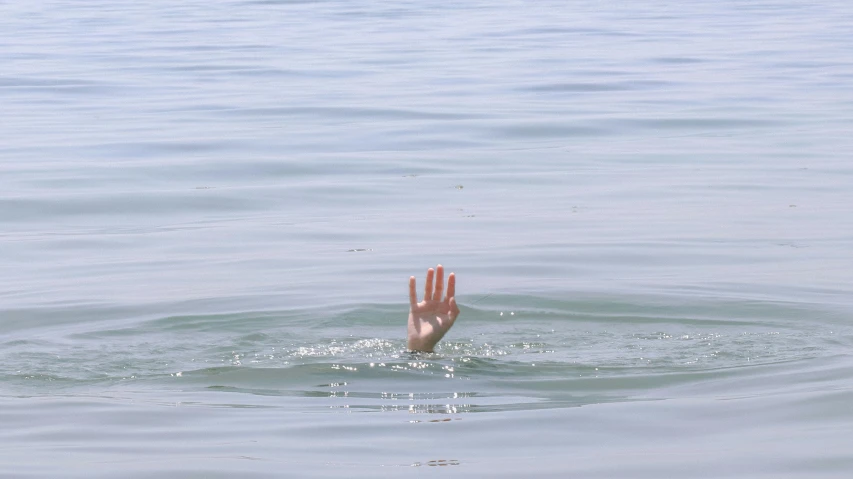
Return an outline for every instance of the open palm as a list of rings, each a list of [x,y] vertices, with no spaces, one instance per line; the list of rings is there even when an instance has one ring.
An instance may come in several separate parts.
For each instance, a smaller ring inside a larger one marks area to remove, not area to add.
[[[444,271],[442,265],[438,265],[435,270],[431,268],[427,271],[424,298],[422,302],[417,302],[416,281],[413,275],[409,280],[409,288],[410,310],[408,322],[408,349],[414,351],[432,352],[435,346],[452,326],[460,312],[455,301],[455,274],[451,272],[448,279],[446,295],[444,297]]]

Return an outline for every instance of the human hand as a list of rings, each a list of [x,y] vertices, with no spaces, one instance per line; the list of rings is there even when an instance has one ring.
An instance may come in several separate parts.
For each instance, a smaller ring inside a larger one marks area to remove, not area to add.
[[[415,276],[410,277],[409,284],[410,311],[408,321],[408,349],[413,351],[432,352],[435,346],[452,326],[460,312],[455,301],[455,274],[451,272],[448,279],[446,296],[442,298],[444,286],[444,270],[442,265],[438,265],[434,271],[431,267],[427,272],[424,298],[422,302],[417,301]],[[432,285],[435,278],[435,287]]]

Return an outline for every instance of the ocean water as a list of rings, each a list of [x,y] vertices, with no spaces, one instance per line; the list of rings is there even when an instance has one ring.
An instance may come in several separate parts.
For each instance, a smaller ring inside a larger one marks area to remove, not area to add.
[[[853,162],[853,7],[847,2],[742,1],[700,2],[364,2],[276,0],[89,2],[11,0],[0,5],[0,329],[0,477],[400,477],[405,474],[456,477],[748,478],[849,477],[853,470]],[[433,355],[406,353],[407,278],[439,263],[457,274],[461,317]]]

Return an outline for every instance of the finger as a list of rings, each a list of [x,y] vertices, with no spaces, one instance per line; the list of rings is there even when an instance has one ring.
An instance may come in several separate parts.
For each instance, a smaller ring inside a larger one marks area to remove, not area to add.
[[[414,276],[409,277],[409,295],[410,305],[414,308],[417,304],[416,284],[416,280]]]
[[[455,297],[455,288],[456,280],[455,273],[450,273],[448,280],[447,291],[446,295],[447,299]]]
[[[436,274],[435,287],[432,299],[435,301],[441,301],[444,287],[444,270],[442,265],[437,265],[436,270]]]
[[[434,270],[430,267],[427,272],[426,279],[425,291],[424,300],[427,301],[432,298],[433,288]]]
[[[451,320],[451,321],[455,321],[456,317],[459,315],[460,311],[458,307],[456,302],[455,297],[451,297],[449,301],[450,310],[450,314],[449,316]]]

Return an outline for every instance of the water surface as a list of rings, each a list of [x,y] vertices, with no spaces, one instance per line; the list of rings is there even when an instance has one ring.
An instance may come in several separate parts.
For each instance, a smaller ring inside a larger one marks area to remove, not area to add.
[[[849,447],[853,327],[853,227],[850,153],[853,9],[841,1],[809,5],[786,1],[605,5],[594,2],[483,3],[284,1],[73,3],[61,1],[35,3],[12,1],[0,6],[0,103],[0,259],[0,471],[9,477],[376,477],[428,471],[451,476],[636,477],[847,477],[853,466]],[[406,279],[440,262],[457,274],[462,316],[435,354],[411,355],[405,351]]]

